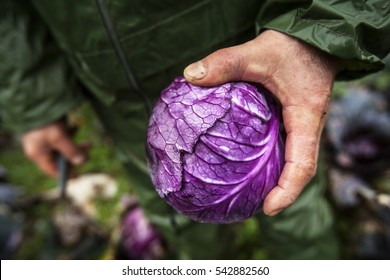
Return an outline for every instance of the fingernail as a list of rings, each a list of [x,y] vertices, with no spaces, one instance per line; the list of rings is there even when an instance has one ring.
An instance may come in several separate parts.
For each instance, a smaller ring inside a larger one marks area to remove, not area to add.
[[[72,164],[75,165],[81,165],[83,162],[84,164],[85,158],[83,155],[78,155],[74,157],[71,160]]]
[[[199,80],[205,77],[206,75],[206,69],[203,62],[202,61],[198,61],[186,67],[185,72],[186,75],[193,79],[198,80]]]

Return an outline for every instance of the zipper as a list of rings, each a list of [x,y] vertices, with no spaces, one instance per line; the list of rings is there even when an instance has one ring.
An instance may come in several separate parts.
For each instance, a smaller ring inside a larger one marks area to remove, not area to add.
[[[103,0],[96,0],[96,3],[108,36],[115,51],[117,57],[119,61],[122,66],[129,84],[137,95],[143,100],[146,112],[148,116],[150,116],[151,110],[151,106],[149,98],[145,94],[140,85],[133,71],[128,59],[126,55],[122,44],[119,39],[118,34],[115,28],[109,15]]]

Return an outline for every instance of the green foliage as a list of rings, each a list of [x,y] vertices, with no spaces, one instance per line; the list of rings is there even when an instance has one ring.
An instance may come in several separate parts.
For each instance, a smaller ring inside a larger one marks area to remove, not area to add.
[[[20,147],[15,145],[9,149],[0,151],[0,161],[3,166],[8,170],[9,180],[12,184],[23,187],[26,194],[27,195],[35,194],[42,191],[47,190],[56,186],[56,181],[53,179],[48,177],[40,172],[34,164],[26,158],[22,151]]]

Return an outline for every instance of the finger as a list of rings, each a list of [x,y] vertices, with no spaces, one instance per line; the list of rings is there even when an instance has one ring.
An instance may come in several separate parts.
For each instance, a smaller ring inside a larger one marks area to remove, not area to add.
[[[325,121],[325,115],[320,111],[301,106],[290,106],[283,109],[283,117],[287,135],[286,142],[286,152],[285,157],[286,163],[282,171],[278,184],[267,196],[264,202],[263,210],[266,215],[272,216],[277,214],[284,209],[292,204],[297,198],[303,189],[315,174],[317,165],[320,137]]]
[[[24,148],[26,156],[32,160],[38,167],[38,168],[46,174],[52,177],[56,177],[57,175],[57,169],[56,160],[53,155],[52,151],[43,146],[26,145]]]
[[[187,66],[184,71],[184,77],[191,83],[202,86],[213,86],[225,83],[225,82],[241,80],[246,68],[246,56],[243,55],[243,45],[222,49],[213,53],[201,60]]]
[[[45,173],[52,177],[56,177],[58,176],[57,165],[56,159],[54,158],[53,154],[47,154],[43,155],[36,160],[37,166]]]
[[[64,131],[60,130],[52,134],[49,140],[52,147],[60,153],[72,164],[77,166],[83,164],[87,159],[87,150],[82,147],[77,145],[71,137]]]

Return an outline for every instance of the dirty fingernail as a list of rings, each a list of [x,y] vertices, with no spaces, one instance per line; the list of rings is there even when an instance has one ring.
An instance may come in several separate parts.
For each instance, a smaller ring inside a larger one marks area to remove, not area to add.
[[[185,71],[184,71],[187,76],[195,80],[199,80],[205,77],[206,75],[206,69],[203,62],[202,61],[198,61],[186,67]]]

